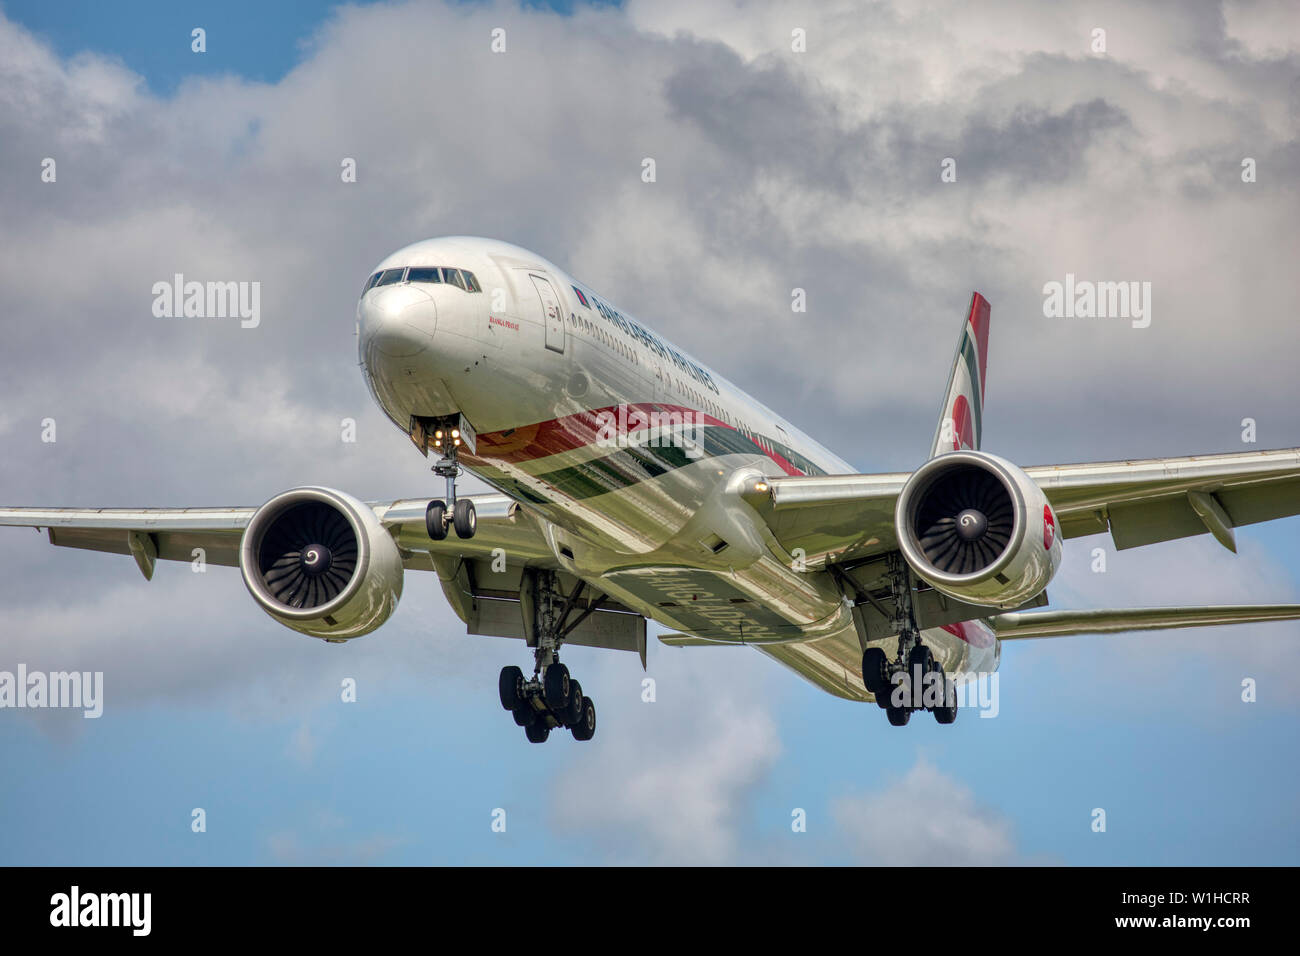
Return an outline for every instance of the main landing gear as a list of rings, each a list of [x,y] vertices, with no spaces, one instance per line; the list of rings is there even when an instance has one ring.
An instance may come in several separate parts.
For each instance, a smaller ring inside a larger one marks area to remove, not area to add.
[[[431,540],[442,540],[447,538],[449,527],[454,527],[457,537],[467,539],[475,535],[477,521],[473,501],[467,498],[457,500],[455,483],[461,469],[457,458],[461,441],[459,429],[450,428],[445,430],[439,429],[434,432],[431,444],[442,452],[443,456],[433,467],[433,472],[446,480],[446,500],[436,499],[430,502],[426,510],[426,530]]]
[[[862,674],[864,685],[875,697],[877,705],[884,710],[891,726],[905,726],[915,710],[930,710],[939,724],[952,724],[957,715],[956,687],[921,638],[912,606],[910,572],[900,555],[893,555],[889,564],[894,603],[894,625],[898,635],[897,659],[890,661],[882,648],[874,647],[865,649],[862,660]]]
[[[553,729],[568,728],[576,741],[592,740],[596,727],[596,713],[593,701],[583,693],[580,683],[571,677],[566,666],[558,661],[559,649],[567,635],[603,602],[604,597],[589,602],[583,611],[570,619],[586,585],[580,581],[566,597],[558,590],[554,571],[534,572],[532,607],[535,665],[532,678],[527,680],[521,668],[514,666],[503,667],[499,679],[499,695],[502,708],[511,712],[517,725],[522,726],[529,741],[536,744],[546,741]]]

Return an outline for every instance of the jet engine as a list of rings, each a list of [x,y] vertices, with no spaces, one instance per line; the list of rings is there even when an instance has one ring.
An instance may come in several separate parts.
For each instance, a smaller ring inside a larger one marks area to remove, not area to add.
[[[897,500],[895,514],[897,537],[902,554],[917,575],[943,594],[968,603],[1003,608],[1019,606],[1042,592],[1055,574],[1061,559],[1061,546],[1055,516],[1042,490],[1019,467],[997,456],[975,451],[955,451],[932,458],[909,478]]]
[[[259,605],[275,620],[301,633],[331,641],[341,641],[372,632],[391,616],[401,596],[404,575],[402,560],[396,544],[367,505],[342,492],[320,487],[305,487],[283,492],[259,507],[244,531],[240,552],[240,566],[246,586]]]

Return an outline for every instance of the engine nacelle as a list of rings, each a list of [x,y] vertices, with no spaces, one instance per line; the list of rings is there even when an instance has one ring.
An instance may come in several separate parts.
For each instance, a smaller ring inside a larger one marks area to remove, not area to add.
[[[954,451],[929,460],[910,477],[897,499],[895,517],[897,537],[903,555],[917,575],[944,594],[968,603],[1003,608],[1019,606],[1045,590],[1061,562],[1061,545],[1055,516],[1042,490],[1017,465],[996,456],[974,451]]]
[[[404,567],[396,544],[368,506],[345,493],[321,487],[304,487],[279,494],[257,509],[242,536],[240,566],[246,586],[259,605],[277,621],[304,634],[336,642],[373,632],[393,614],[402,592]]]

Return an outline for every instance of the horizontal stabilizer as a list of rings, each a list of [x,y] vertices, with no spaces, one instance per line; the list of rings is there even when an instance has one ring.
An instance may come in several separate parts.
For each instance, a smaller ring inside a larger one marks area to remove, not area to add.
[[[1274,604],[1270,605],[1244,605],[1110,609],[1019,611],[994,615],[986,620],[1000,640],[1065,636],[1081,634],[1104,634],[1134,631],[1290,620],[1300,619],[1300,604]]]

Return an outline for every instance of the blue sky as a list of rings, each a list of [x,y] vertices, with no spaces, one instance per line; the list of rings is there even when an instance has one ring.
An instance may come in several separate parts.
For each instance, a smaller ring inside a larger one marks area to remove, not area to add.
[[[125,4],[107,4],[85,1],[51,5],[34,2],[5,3],[6,15],[48,40],[63,57],[89,50],[118,56],[128,67],[143,76],[152,90],[169,94],[187,77],[233,73],[260,82],[277,82],[300,58],[302,45],[328,13],[331,5],[295,0],[271,4],[242,0],[178,4],[155,0],[139,0]],[[202,56],[191,51],[191,30],[200,26],[207,32],[207,51]]]
[[[151,89],[163,95],[171,92],[187,78],[232,73],[251,80],[274,84],[299,61],[316,28],[338,4],[300,0],[286,0],[269,4],[254,0],[206,1],[179,4],[160,0],[133,0],[119,5],[77,0],[56,4],[18,1],[3,4],[6,15],[46,40],[64,57],[87,51],[114,55],[145,79]],[[191,51],[191,33],[197,26],[206,30],[207,50],[200,56]],[[525,5],[569,14],[575,5],[567,0],[559,2],[538,2]],[[367,0],[357,0],[352,6],[367,6]],[[609,2],[593,6],[617,6]]]
[[[977,284],[994,303],[985,447],[1027,463],[1237,450],[1242,417],[1260,420],[1260,447],[1297,446],[1293,305],[1295,138],[1273,93],[1297,72],[1293,36],[1228,19],[1228,41],[1199,9],[1155,31],[1142,8],[1107,11],[1116,56],[1106,63],[1068,46],[1093,14],[1071,6],[1057,23],[1030,16],[1022,37],[965,22],[957,4],[938,37],[883,7],[811,27],[811,59],[791,67],[777,56],[793,21],[775,4],[732,17],[721,6],[629,3],[626,9],[398,6],[333,14],[322,4],[5,4],[1,49],[32,51],[33,111],[0,99],[6,245],[17,257],[0,284],[12,328],[0,429],[10,464],[0,492],[4,504],[249,504],[299,483],[329,483],[369,499],[421,494],[427,468],[370,403],[356,370],[350,315],[360,283],[380,256],[423,235],[480,232],[537,248],[868,471],[912,467],[927,445],[962,305]],[[751,862],[837,863],[1294,864],[1299,861],[1296,625],[1007,644],[1002,654],[1000,717],[889,728],[878,710],[833,699],[749,649],[649,649],[659,699],[645,704],[634,657],[577,648],[565,659],[601,708],[596,740],[530,746],[494,699],[497,669],[528,658],[514,642],[465,636],[431,579],[410,578],[399,613],[376,634],[337,648],[280,629],[251,605],[235,570],[162,567],[147,585],[128,559],[51,548],[31,532],[0,534],[0,606],[12,607],[0,666],[90,666],[106,670],[106,715],[0,713],[0,863],[93,864]],[[1241,529],[1236,559],[1204,537],[1116,555],[1104,576],[1089,570],[1092,540],[1070,542],[1053,601],[1064,606],[1300,601],[1300,520]],[[132,290],[179,263],[211,262],[293,280],[269,289],[265,337],[134,325]],[[1161,312],[1149,334],[1046,323],[1034,314],[1044,280],[1088,271],[1105,276],[1156,275]],[[479,104],[460,134],[364,107],[425,78],[435,101]],[[978,186],[953,205],[912,168],[953,151]],[[69,280],[53,313],[29,289],[50,261],[86,262],[86,288]],[[1244,150],[1260,155],[1271,181],[1245,195],[1216,184]],[[499,21],[512,32],[511,60],[484,64],[465,52]],[[794,283],[809,288],[809,324],[793,331],[778,324]],[[27,167],[53,151],[69,185],[41,193]],[[636,190],[642,155],[659,155],[665,205]],[[361,156],[358,192],[330,193],[340,154]],[[363,440],[343,450],[327,436],[341,414],[356,415]],[[69,435],[52,449],[27,439],[46,413]],[[429,60],[386,50],[385,36],[417,37]],[[527,86],[532,106],[516,113],[499,99]],[[1240,703],[1242,676],[1259,680],[1259,702]],[[208,53],[190,53],[189,30],[207,28]],[[915,833],[883,833],[904,807]],[[357,703],[339,700],[345,677],[359,680]],[[1092,808],[1107,809],[1107,833],[1090,831]],[[808,833],[790,831],[794,807],[808,811]],[[207,833],[190,832],[192,808],[207,811]],[[507,810],[507,833],[491,832],[494,808]],[[1227,132],[1208,144],[1185,124]]]

